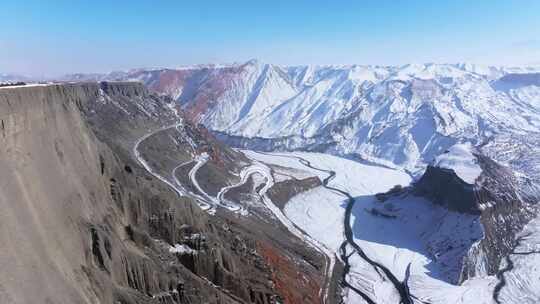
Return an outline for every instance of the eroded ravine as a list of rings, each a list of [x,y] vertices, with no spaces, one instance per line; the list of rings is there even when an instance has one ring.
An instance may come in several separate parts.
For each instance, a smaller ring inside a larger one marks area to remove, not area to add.
[[[166,126],[146,134],[136,141],[133,147],[133,153],[138,162],[151,174],[172,188],[178,195],[189,196],[195,199],[201,209],[211,214],[215,213],[215,209],[219,206],[234,212],[242,212],[243,210],[240,206],[231,202],[227,202],[211,196],[204,191],[199,184],[196,178],[197,171],[208,161],[208,155],[204,154],[198,155],[193,159],[187,162],[182,163],[175,167],[171,172],[172,182],[152,169],[148,162],[142,156],[139,150],[139,145],[152,136],[160,132],[174,128],[177,130],[182,123],[177,123],[177,124]],[[176,176],[176,172],[178,169],[191,162],[195,162],[195,166],[190,170],[189,175],[190,179],[200,194],[200,195],[187,190],[182,185]]]
[[[325,304],[329,304],[329,294],[332,281],[331,279],[335,264],[335,256],[331,250],[319,242],[294,224],[271,200],[266,193],[274,184],[273,170],[264,164],[252,159],[253,163],[252,165],[245,168],[245,177],[255,173],[261,174],[266,180],[265,185],[258,193],[264,204],[273,214],[291,233],[311,246],[322,254],[325,259],[325,266],[324,281],[321,287],[319,294],[321,298],[321,303]]]
[[[148,133],[143,136],[136,141],[133,147],[133,153],[138,162],[151,174],[172,188],[179,195],[186,195],[192,197],[199,203],[199,207],[211,214],[215,214],[215,208],[219,206],[234,212],[239,212],[243,214],[244,209],[235,206],[237,205],[223,198],[224,194],[231,189],[243,185],[252,174],[261,174],[266,180],[265,186],[259,190],[259,195],[268,209],[283,223],[292,234],[300,238],[322,253],[325,258],[325,281],[320,291],[321,299],[322,304],[328,304],[330,286],[332,273],[335,263],[335,258],[329,249],[325,250],[324,246],[295,226],[267,196],[266,191],[272,186],[274,182],[271,169],[264,165],[256,161],[252,164],[242,169],[240,181],[234,185],[227,186],[220,190],[216,198],[211,197],[200,188],[195,177],[198,168],[205,164],[207,158],[200,155],[194,159],[180,164],[171,171],[172,182],[152,169],[147,160],[145,160],[139,150],[139,145],[152,136],[160,132],[173,128],[177,128],[179,123],[171,126],[167,126]],[[189,175],[192,182],[202,195],[195,194],[184,188],[176,176],[176,171],[185,165],[194,162],[197,164],[190,171]],[[230,206],[232,203],[234,207]]]
[[[348,261],[349,257],[346,252],[346,248],[349,244],[360,257],[374,268],[377,272],[382,271],[385,275],[392,283],[399,294],[401,299],[401,303],[408,304],[413,304],[412,300],[405,283],[399,281],[387,267],[369,258],[358,244],[355,243],[351,226],[350,225],[350,219],[355,200],[349,193],[341,189],[330,186],[329,183],[336,175],[336,171],[322,169],[312,165],[310,161],[300,157],[276,154],[268,154],[272,155],[297,159],[303,165],[314,170],[326,173],[328,176],[323,180],[322,185],[327,189],[343,195],[347,198],[347,203],[344,218],[344,231],[345,239],[340,248],[340,256],[345,265],[342,281],[343,286],[348,288],[363,298],[366,302],[371,304],[376,302],[363,292],[348,282],[347,278],[350,268]],[[325,274],[325,281],[321,290],[322,298],[322,303],[327,303],[328,295],[330,288],[334,265],[335,265],[333,254],[325,251],[324,245],[320,244],[309,236],[299,229],[279,210],[270,202],[263,190],[260,194],[267,207],[276,215],[281,222],[288,226],[289,230],[303,239],[323,253],[326,261]],[[177,182],[176,185],[152,170],[138,150],[139,144],[151,136],[161,131],[176,127],[175,125],[159,129],[145,135],[138,140],[133,147],[133,151],[136,158],[147,171],[170,186],[180,195],[190,195]],[[267,184],[264,188],[269,188],[272,180],[271,172],[256,169],[246,175],[243,179],[254,173],[262,174],[267,180]],[[212,204],[200,202],[200,197],[196,197],[198,200],[201,208],[206,209]],[[266,154],[261,151],[256,153]]]

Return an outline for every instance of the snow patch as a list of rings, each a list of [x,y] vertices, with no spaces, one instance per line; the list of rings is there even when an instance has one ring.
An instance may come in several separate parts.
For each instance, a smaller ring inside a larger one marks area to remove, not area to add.
[[[170,253],[189,254],[193,254],[197,253],[197,251],[192,249],[191,248],[184,244],[175,244],[175,246],[170,246],[169,251]]]
[[[433,165],[440,168],[452,169],[456,174],[460,178],[468,184],[474,184],[475,180],[479,177],[482,172],[477,160],[472,151],[472,146],[469,142],[464,144],[457,144],[451,147],[444,153],[435,158]]]

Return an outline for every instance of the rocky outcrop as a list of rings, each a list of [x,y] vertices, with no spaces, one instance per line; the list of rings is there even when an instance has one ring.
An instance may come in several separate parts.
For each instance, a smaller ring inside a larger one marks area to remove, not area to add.
[[[151,93],[140,84],[126,83],[85,83],[0,89],[0,207],[3,211],[0,215],[0,266],[4,273],[0,278],[0,298],[3,303],[217,303],[274,303],[281,297],[285,303],[295,303],[296,299],[305,299],[304,303],[319,303],[318,296],[305,290],[290,289],[285,296],[276,279],[294,282],[294,275],[302,273],[307,286],[317,286],[321,279],[319,269],[321,259],[300,241],[284,236],[280,228],[269,222],[261,226],[257,218],[239,218],[228,214],[212,217],[201,211],[191,198],[179,196],[165,184],[151,175],[134,160],[132,148],[137,139],[151,131],[176,124],[181,117],[171,100]],[[204,174],[210,175],[217,170],[233,170],[241,155],[223,146],[201,127],[185,124],[181,131],[197,142],[197,148],[210,154],[212,165]],[[270,252],[261,248],[273,248],[289,260],[286,273],[268,257]],[[164,160],[170,156],[184,155],[177,145],[151,163],[163,169],[169,165]],[[156,143],[163,143],[164,136],[171,140],[171,133],[160,132]]]
[[[538,201],[538,193],[532,192],[535,188],[527,184],[531,181],[517,175],[511,170],[480,154],[475,155],[482,172],[474,184],[465,183],[452,169],[429,166],[424,174],[414,185],[411,190],[416,195],[426,197],[435,204],[441,205],[450,210],[479,216],[479,222],[483,229],[483,238],[474,243],[467,256],[463,258],[463,264],[460,282],[475,276],[492,275],[498,272],[500,261],[512,251],[515,245],[516,235],[533,216],[532,208]]]
[[[502,260],[516,247],[516,236],[531,219],[537,213],[533,211],[540,199],[539,193],[530,192],[531,188],[527,187],[528,179],[517,176],[509,169],[500,165],[488,158],[477,154],[483,172],[478,183],[481,188],[475,192],[481,211],[480,220],[484,229],[484,237],[473,251],[481,251],[480,256],[485,255],[484,264],[479,274],[478,264],[472,263],[478,255],[472,252],[465,261],[462,276],[463,280],[485,272],[490,275],[496,273]]]
[[[93,101],[99,97],[99,86],[98,85],[54,86],[7,89],[0,90],[0,111],[3,124],[0,158],[1,177],[0,198],[2,224],[0,237],[3,249],[0,255],[0,262],[4,275],[0,279],[2,298],[8,299],[6,303],[116,303],[158,303],[162,299],[169,303],[181,303],[181,298],[199,301],[191,292],[198,289],[231,303],[235,301],[213,289],[200,279],[195,279],[177,263],[161,263],[159,257],[164,251],[154,243],[155,237],[173,243],[183,238],[183,232],[178,229],[181,225],[189,225],[197,230],[205,229],[204,219],[190,201],[177,197],[148,175],[129,159],[123,158],[95,136],[81,112],[84,103]]]
[[[216,242],[206,218],[189,199],[179,198],[150,176],[130,159],[115,153],[95,136],[83,115],[100,96],[100,87],[96,84],[70,86],[55,86],[9,89],[0,90],[0,109],[2,125],[2,145],[0,152],[1,181],[0,200],[2,207],[2,252],[0,259],[4,275],[0,280],[3,298],[9,299],[7,303],[90,303],[94,302],[111,303],[158,303],[238,302],[233,297],[221,292],[197,276],[153,240],[159,239],[169,244],[180,242],[197,232]],[[142,87],[129,85],[113,85],[102,88],[110,93],[109,98],[119,95],[129,98],[143,92]],[[224,266],[228,258],[211,259],[209,254],[200,264],[213,268],[216,277],[225,272]],[[213,244],[208,250],[220,253],[220,247]]]
[[[293,197],[298,194],[314,188],[323,184],[318,177],[309,177],[302,179],[291,179],[275,183],[269,190],[268,193],[269,198],[281,209],[283,209],[288,201]]]
[[[304,276],[302,272],[295,271],[295,260],[289,256],[285,255],[275,248],[264,243],[260,243],[258,248],[267,262],[272,268],[272,279],[275,283],[276,290],[279,290],[281,295],[279,301],[283,303],[316,303],[319,301],[321,286],[317,283]]]
[[[456,175],[452,169],[435,167],[430,165],[422,176],[414,186],[413,190],[415,194],[426,197],[437,204],[444,206],[450,210],[474,214],[480,214],[478,202],[476,199],[474,186],[465,182]]]

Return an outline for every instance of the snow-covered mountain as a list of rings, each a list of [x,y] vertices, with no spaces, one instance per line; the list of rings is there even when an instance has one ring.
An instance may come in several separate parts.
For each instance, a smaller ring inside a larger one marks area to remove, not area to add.
[[[0,73],[0,83],[10,83],[23,81],[27,81],[31,78],[22,75],[6,73]]]
[[[540,68],[505,68],[460,64],[427,64],[396,67],[378,66],[312,66],[284,67],[252,61],[243,64],[195,66],[172,69],[142,69],[106,74],[72,74],[58,80],[74,82],[114,80],[140,81],[163,97],[147,91],[141,84],[106,82],[57,86],[49,85],[23,99],[41,101],[37,96],[72,101],[99,139],[115,149],[130,165],[117,165],[119,171],[136,179],[142,169],[178,194],[189,196],[197,206],[214,217],[222,242],[231,242],[231,231],[244,231],[259,242],[266,240],[270,247],[259,247],[254,266],[264,259],[272,266],[252,278],[273,278],[269,285],[266,279],[257,288],[268,300],[277,295],[286,295],[285,303],[316,303],[321,296],[325,303],[337,303],[337,299],[356,304],[366,297],[377,303],[416,302],[443,303],[498,302],[523,294],[518,278],[525,278],[527,295],[538,297],[533,271],[526,270],[537,261],[535,250],[524,250],[539,238],[536,206],[540,191],[533,178],[540,178]],[[200,247],[171,241],[167,252],[180,255],[190,271],[221,287],[221,274],[215,274],[215,259],[205,261]],[[113,178],[104,177],[114,205],[122,196],[122,175]],[[236,296],[253,298],[251,284],[245,283],[224,288]],[[113,162],[97,154],[93,173],[103,176]],[[344,294],[335,290],[338,280],[332,276],[336,263],[343,263]],[[26,119],[8,117],[5,134],[16,134]],[[234,150],[216,140],[202,124],[233,146],[254,148],[275,153]],[[10,111],[12,100],[23,100],[8,94],[33,88],[3,88]],[[232,273],[236,266],[225,258],[223,269]],[[275,150],[305,150],[326,153],[279,152]],[[152,227],[169,236],[167,225]],[[293,258],[289,261],[275,257],[278,251]],[[50,156],[63,158],[56,145]],[[202,272],[192,262],[196,253]],[[306,283],[298,289],[299,272]],[[74,93],[67,96],[54,95],[73,89]],[[169,296],[160,286],[152,291]],[[359,157],[369,162],[355,162]]]
[[[308,66],[286,67],[263,63],[253,60],[246,63],[226,66],[199,66],[176,69],[141,69],[98,76],[92,75],[92,79],[141,81],[153,90],[177,99],[192,119],[215,131],[244,138],[266,138],[266,145],[275,149],[306,148],[343,155],[355,156],[391,166],[402,167],[412,171],[423,167],[436,156],[457,142],[467,141],[476,145],[487,144],[501,137],[511,140],[521,137],[540,138],[540,67],[517,68],[491,67],[468,64],[412,64],[398,67],[378,66]],[[242,144],[249,147],[254,141],[246,140]],[[505,148],[516,145],[505,140]]]

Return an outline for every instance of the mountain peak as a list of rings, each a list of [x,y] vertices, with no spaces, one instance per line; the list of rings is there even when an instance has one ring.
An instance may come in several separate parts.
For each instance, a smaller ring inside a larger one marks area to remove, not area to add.
[[[255,58],[253,58],[249,60],[243,65],[251,65],[253,66],[262,64],[263,63],[259,60]]]

